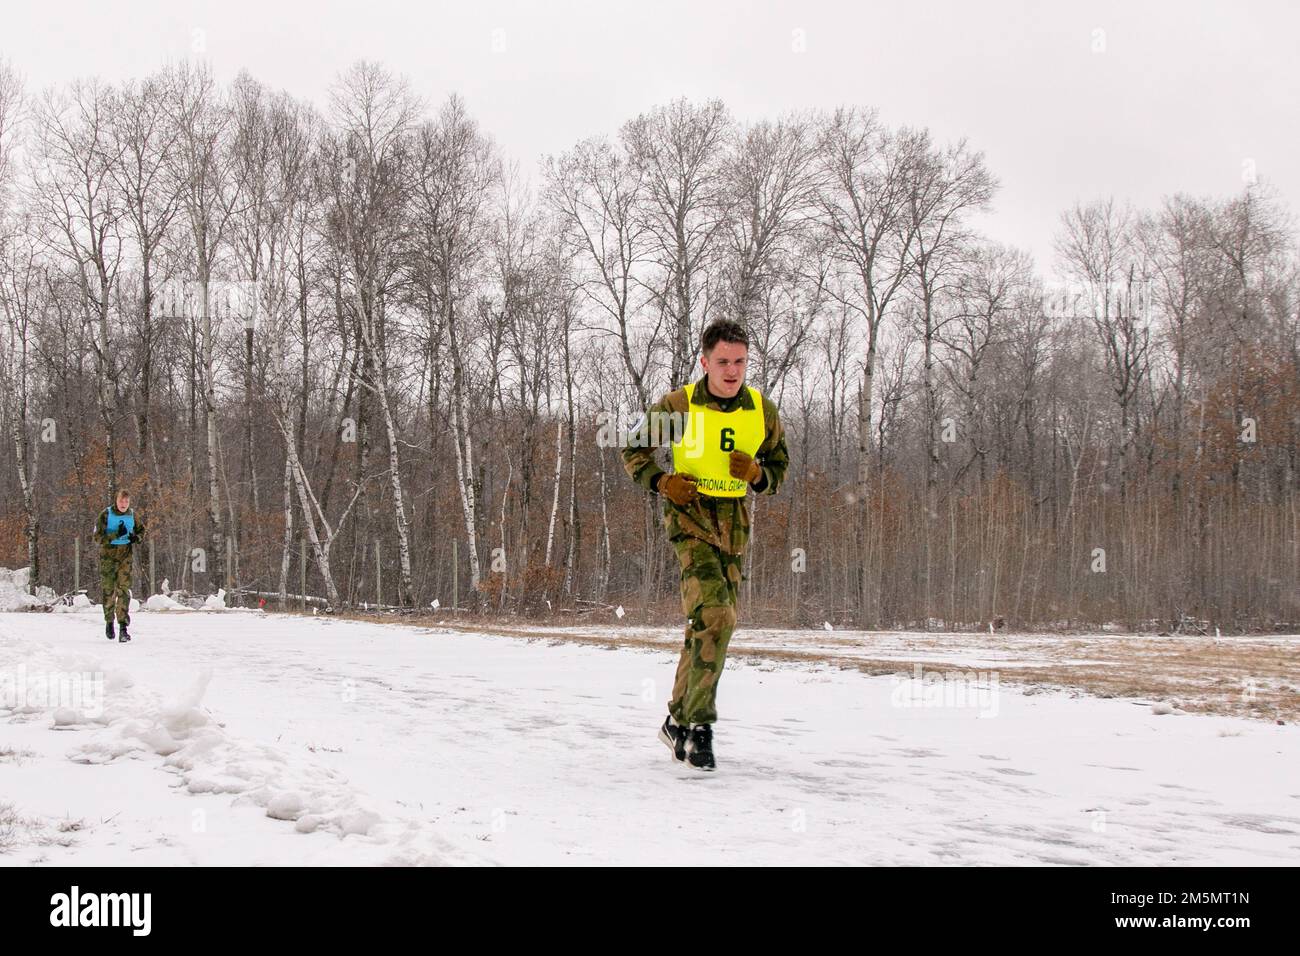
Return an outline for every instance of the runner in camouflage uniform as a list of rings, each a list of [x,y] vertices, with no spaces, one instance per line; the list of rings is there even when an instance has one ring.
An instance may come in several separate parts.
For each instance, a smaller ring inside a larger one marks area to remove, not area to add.
[[[100,572],[106,630],[108,640],[114,640],[114,616],[120,626],[120,640],[124,643],[132,640],[127,630],[130,622],[129,607],[132,578],[132,555],[135,544],[139,543],[144,533],[144,524],[130,507],[130,494],[124,489],[118,491],[114,504],[100,513],[96,522],[93,538],[100,547]]]
[[[726,320],[713,322],[702,334],[702,363],[705,373],[698,381],[662,396],[628,435],[622,455],[626,471],[640,485],[663,496],[663,524],[681,565],[681,601],[688,620],[667,716],[659,734],[677,759],[703,770],[713,770],[712,725],[716,720],[716,690],[736,621],[737,600],[750,524],[745,495],[750,491],[774,495],[782,483],[790,460],[776,404],[744,384],[748,347],[748,336],[739,324]],[[654,460],[657,448],[673,445],[674,473],[669,475]]]

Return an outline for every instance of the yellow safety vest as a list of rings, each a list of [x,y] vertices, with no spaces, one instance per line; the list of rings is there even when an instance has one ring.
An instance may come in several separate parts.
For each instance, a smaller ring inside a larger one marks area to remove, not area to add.
[[[723,412],[707,405],[702,406],[691,403],[694,383],[688,383],[685,387],[688,411],[681,441],[672,443],[673,466],[676,473],[693,475],[698,479],[697,488],[702,494],[715,497],[744,497],[749,487],[746,480],[730,476],[729,460],[731,451],[738,449],[754,457],[766,436],[762,397],[756,388],[746,386],[753,400],[753,409],[737,406],[729,412]]]

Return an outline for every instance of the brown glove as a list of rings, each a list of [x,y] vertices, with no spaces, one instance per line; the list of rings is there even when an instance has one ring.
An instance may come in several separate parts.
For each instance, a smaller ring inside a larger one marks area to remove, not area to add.
[[[699,494],[696,484],[697,480],[694,476],[681,474],[665,474],[658,479],[657,490],[660,494],[668,498],[676,505],[683,506],[698,500]]]
[[[752,483],[760,479],[762,475],[761,467],[754,458],[740,450],[734,450],[730,453],[729,462],[729,472],[732,477],[743,479],[748,483]]]

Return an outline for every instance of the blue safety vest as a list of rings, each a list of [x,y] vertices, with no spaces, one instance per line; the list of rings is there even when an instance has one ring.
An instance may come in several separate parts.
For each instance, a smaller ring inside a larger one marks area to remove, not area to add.
[[[120,546],[130,544],[129,537],[134,529],[134,517],[133,510],[129,510],[126,514],[117,514],[111,506],[106,511],[107,516],[106,525],[106,534],[110,536],[109,545]]]

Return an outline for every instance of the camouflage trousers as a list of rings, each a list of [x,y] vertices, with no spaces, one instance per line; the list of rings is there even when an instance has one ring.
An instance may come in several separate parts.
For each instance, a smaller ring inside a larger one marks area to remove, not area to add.
[[[113,622],[115,614],[118,622],[129,626],[130,622],[129,609],[132,574],[131,547],[127,546],[114,546],[114,552],[100,555],[100,572],[105,622]]]
[[[717,721],[716,700],[717,684],[724,666],[728,645],[735,627],[739,586],[742,579],[742,555],[729,554],[697,538],[687,536],[671,540],[681,565],[681,600],[688,622],[668,710],[678,724],[711,723]]]

